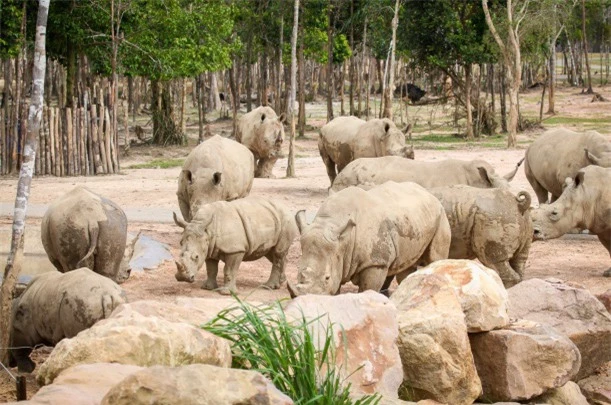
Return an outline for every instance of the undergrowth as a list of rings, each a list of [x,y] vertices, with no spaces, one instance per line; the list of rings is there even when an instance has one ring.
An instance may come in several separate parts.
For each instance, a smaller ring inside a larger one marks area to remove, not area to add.
[[[151,168],[154,169],[159,168],[163,169],[176,167],[180,167],[184,164],[185,158],[171,158],[169,159],[155,159],[149,162],[138,164],[131,165],[126,169],[147,169]]]
[[[378,395],[354,399],[350,397],[350,383],[345,382],[336,365],[334,338],[332,327],[327,328],[322,345],[317,345],[309,325],[318,320],[307,321],[304,317],[297,321],[288,320],[280,304],[264,306],[254,306],[236,298],[238,305],[220,312],[213,320],[201,327],[206,330],[229,341],[232,346],[232,368],[248,369],[260,372],[270,379],[277,388],[294,400],[295,404],[338,405],[365,405],[376,404],[381,400]]]

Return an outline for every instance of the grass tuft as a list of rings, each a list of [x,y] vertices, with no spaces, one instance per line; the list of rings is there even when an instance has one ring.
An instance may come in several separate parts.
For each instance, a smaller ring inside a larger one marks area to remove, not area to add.
[[[270,379],[277,388],[294,400],[295,404],[304,405],[365,405],[376,404],[381,400],[378,395],[354,399],[350,397],[350,383],[346,383],[342,378],[335,362],[335,351],[333,330],[330,326],[326,331],[322,345],[316,345],[313,335],[309,327],[312,323],[320,320],[307,321],[304,316],[298,321],[289,321],[279,303],[257,307],[242,301],[236,297],[238,305],[220,312],[213,320],[201,327],[206,330],[229,341],[232,346],[232,367],[253,370],[260,372]]]
[[[185,158],[174,158],[172,159],[155,159],[149,162],[138,164],[131,165],[126,169],[157,169],[159,168],[164,169],[169,168],[180,167],[184,164]]]

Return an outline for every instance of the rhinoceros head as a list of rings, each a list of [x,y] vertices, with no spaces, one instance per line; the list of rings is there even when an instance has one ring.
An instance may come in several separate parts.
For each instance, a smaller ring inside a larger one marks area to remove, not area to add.
[[[285,121],[285,116],[283,113],[278,117],[267,116],[264,112],[261,116],[259,124],[256,130],[257,132],[257,139],[260,144],[258,148],[261,151],[266,151],[274,155],[278,155],[279,153],[285,137],[283,122]]]
[[[222,173],[213,169],[203,167],[195,171],[187,170],[183,170],[182,174],[186,182],[186,187],[188,188],[190,199],[189,203],[190,207],[190,217],[193,218],[196,214],[201,206],[208,203],[218,201],[223,199],[222,195],[224,186]]]
[[[188,223],[178,218],[174,212],[174,220],[176,224],[184,229],[180,243],[181,249],[181,253],[179,258],[176,262],[177,270],[175,277],[177,281],[194,282],[197,273],[199,269],[204,263],[207,257],[210,238],[207,228],[212,221],[212,216],[202,222],[198,215],[192,222]]]
[[[323,227],[317,224],[303,229],[302,222],[298,219],[298,224],[302,233],[301,239],[302,255],[298,263],[298,282],[294,286],[289,283],[288,287],[292,297],[307,294],[314,294],[333,295],[339,291],[343,277],[344,258],[349,242],[352,230],[355,225],[353,220],[349,219],[341,225],[336,227],[331,226]]]
[[[389,119],[383,119],[377,135],[385,155],[399,156],[411,159],[414,159],[414,152],[413,145],[406,146],[405,142],[405,138],[411,131],[411,125],[408,125],[403,132],[397,128],[395,124]]]
[[[118,285],[126,281],[129,277],[131,273],[131,269],[130,262],[134,254],[135,246],[139,239],[141,234],[140,230],[137,235],[128,243],[125,248],[123,257],[118,271],[114,279],[114,280]]]

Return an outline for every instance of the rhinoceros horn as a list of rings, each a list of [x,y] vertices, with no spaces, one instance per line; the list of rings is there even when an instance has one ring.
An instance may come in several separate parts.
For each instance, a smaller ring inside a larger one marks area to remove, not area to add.
[[[305,214],[305,210],[301,210],[296,213],[295,218],[300,233],[301,235],[307,226],[307,224]]]
[[[596,165],[600,165],[600,161],[598,157],[597,157],[593,154],[586,148],[584,148],[584,150],[586,154],[587,159],[593,164]]]
[[[525,158],[522,158],[516,165],[516,167],[510,172],[503,176],[505,180],[510,181],[514,178],[520,166],[523,162]]]

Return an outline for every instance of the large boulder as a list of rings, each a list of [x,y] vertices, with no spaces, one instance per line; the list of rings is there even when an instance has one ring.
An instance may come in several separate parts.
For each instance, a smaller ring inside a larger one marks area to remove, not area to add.
[[[611,312],[611,289],[609,289],[604,292],[596,295],[596,298],[604,305],[607,310],[607,311]]]
[[[174,405],[190,404],[213,405],[219,404],[252,405],[289,405],[294,403],[291,399],[280,391],[267,379],[259,373],[254,371],[223,368],[200,364],[193,364],[179,367],[154,366],[135,373],[126,378],[111,389],[102,401],[102,405],[144,405],[155,404]]]
[[[33,405],[64,404],[94,405],[98,405],[111,388],[128,376],[142,369],[141,367],[130,365],[103,363],[98,363],[94,364],[83,364],[72,367],[63,371],[55,380],[53,384],[43,387],[28,401],[17,402],[14,404]]]
[[[175,366],[197,363],[210,364],[228,368],[231,364],[231,353],[229,343],[225,340],[198,328],[184,323],[173,323],[157,317],[146,317],[136,313],[128,317],[106,319],[97,323],[91,328],[80,333],[72,339],[64,339],[56,346],[47,360],[40,368],[37,378],[41,385],[51,384],[61,371],[78,364],[97,363],[105,362],[146,366],[160,365]]]
[[[391,301],[396,305],[398,312],[399,335],[398,344],[404,371],[404,379],[403,388],[409,393],[412,400],[433,399],[442,403],[459,404],[470,404],[480,395],[482,387],[475,368],[467,333],[467,328],[460,300],[454,288],[444,276],[435,274],[424,274],[417,272],[404,280],[391,297]]]
[[[508,290],[510,302],[509,312],[510,318],[526,319],[550,325],[559,332],[569,337],[579,349],[582,358],[580,371],[575,377],[575,382],[592,374],[596,368],[611,360],[611,316],[602,303],[587,290],[566,285],[558,280],[548,280],[532,279],[523,282]]]
[[[579,381],[578,383],[584,396],[588,399],[590,403],[598,405],[606,405],[611,404],[611,362],[609,362],[598,368],[594,374],[586,378]]]
[[[477,262],[469,260],[439,260],[418,271],[421,274],[438,274],[446,278],[457,293],[462,307],[469,333],[487,331],[506,326],[510,321],[507,313],[508,295],[502,281],[497,272],[484,266]]]
[[[481,379],[483,390],[482,398],[489,401],[521,401],[540,395],[549,389],[562,386],[577,374],[580,364],[580,355],[576,346],[566,337],[557,333],[554,329],[546,325],[530,321],[519,320],[503,329],[470,335],[471,347],[478,373]]]
[[[570,381],[561,387],[549,390],[542,395],[536,398],[534,402],[538,404],[542,403],[546,403],[550,405],[589,405],[587,399],[582,393],[579,386],[575,383]]]
[[[301,320],[302,316],[311,321],[313,335],[316,343],[325,343],[316,337],[324,337],[328,328],[332,327],[335,338],[336,352],[336,363],[351,384],[352,393],[370,394],[377,392],[391,399],[397,398],[398,389],[403,380],[402,366],[396,341],[398,332],[396,308],[387,297],[370,290],[357,294],[344,294],[335,296],[306,295],[298,297],[289,303],[285,309],[286,316],[290,319]]]

